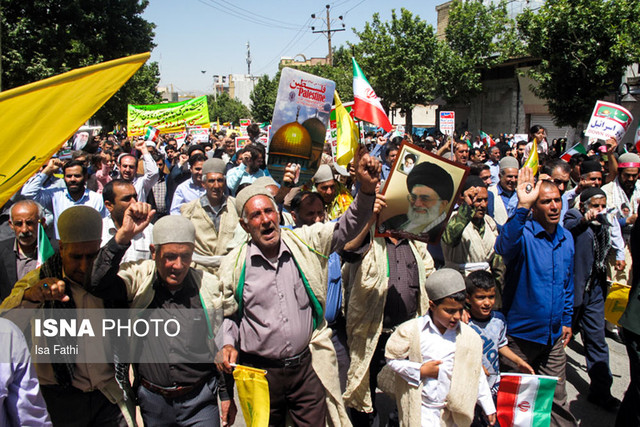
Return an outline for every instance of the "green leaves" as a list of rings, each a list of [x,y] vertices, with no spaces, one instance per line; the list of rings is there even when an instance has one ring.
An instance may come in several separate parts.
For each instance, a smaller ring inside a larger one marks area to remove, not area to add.
[[[217,101],[213,95],[207,95],[207,100],[209,108],[209,116],[211,121],[214,122],[219,119],[220,123],[227,122],[232,122],[236,125],[238,125],[240,119],[245,119],[251,117],[251,114],[248,108],[239,100],[230,98],[229,94],[225,92],[217,96]]]
[[[587,121],[596,101],[616,91],[625,68],[640,59],[640,24],[637,17],[640,13],[640,4],[634,0],[613,0],[604,2],[600,0],[550,0],[536,13],[528,11],[518,17],[518,27],[531,55],[542,59],[541,63],[530,71],[530,75],[538,84],[533,89],[536,95],[546,100],[550,111],[554,116],[558,125],[576,126]]]

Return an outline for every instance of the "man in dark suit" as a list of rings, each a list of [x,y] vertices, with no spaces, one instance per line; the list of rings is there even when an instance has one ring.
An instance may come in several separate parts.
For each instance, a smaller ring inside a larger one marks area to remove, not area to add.
[[[0,302],[10,294],[15,283],[30,271],[36,268],[37,262],[37,250],[38,228],[40,223],[44,223],[43,206],[32,200],[22,200],[11,206],[9,223],[16,236],[0,242],[0,256],[2,260],[0,264]]]

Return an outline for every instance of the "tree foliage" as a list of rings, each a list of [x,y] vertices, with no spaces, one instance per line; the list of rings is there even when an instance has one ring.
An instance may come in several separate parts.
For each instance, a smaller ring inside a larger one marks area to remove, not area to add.
[[[533,90],[535,94],[546,101],[550,112],[555,118],[557,124],[576,127],[588,119],[596,100],[601,99],[617,89],[626,66],[640,60],[640,3],[634,0],[548,0],[538,12],[526,11],[518,17],[518,26],[532,56],[540,59],[540,64],[530,70],[530,75],[538,84]]]
[[[445,31],[446,39],[439,47],[438,91],[438,95],[442,97],[449,102],[469,102],[471,98],[482,90],[481,77],[482,69],[490,68],[512,57],[523,53],[523,46],[518,37],[516,24],[508,15],[504,0],[496,5],[491,4],[486,7],[481,0],[470,1],[456,1],[451,6],[448,25]]]
[[[277,95],[278,81],[275,77],[272,79],[267,75],[265,74],[258,79],[250,95],[251,103],[252,101],[251,112],[254,120],[258,122],[269,122],[272,120],[273,112]]]
[[[418,16],[403,8],[399,15],[393,9],[391,21],[382,22],[378,13],[374,14],[371,22],[367,22],[362,32],[354,31],[360,40],[358,44],[352,46],[358,62],[386,109],[392,106],[399,108],[407,117],[407,131],[411,132],[412,122],[411,111],[416,104],[426,104],[435,98],[437,89],[436,72],[439,65],[438,45],[433,28]]]
[[[237,125],[240,119],[251,118],[251,113],[249,109],[237,99],[232,99],[226,92],[217,96],[217,101],[213,95],[207,95],[210,121],[214,122],[219,119],[220,123],[227,122],[231,122]]]
[[[40,0],[25,1],[3,0],[0,15],[0,30],[2,34],[2,89],[8,89],[36,81],[77,68],[150,50],[153,48],[154,24],[142,19],[142,13],[148,5],[148,0],[94,0],[72,1]],[[149,64],[134,77],[95,117],[110,121],[107,125],[126,120],[126,103],[142,103],[155,99],[157,66]]]

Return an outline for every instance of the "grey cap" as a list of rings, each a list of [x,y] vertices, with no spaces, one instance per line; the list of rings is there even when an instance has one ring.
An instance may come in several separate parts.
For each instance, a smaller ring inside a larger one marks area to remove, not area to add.
[[[465,290],[466,288],[463,276],[456,270],[449,268],[443,268],[431,274],[425,281],[425,287],[430,300],[435,301]]]
[[[57,225],[59,240],[64,243],[75,243],[95,241],[100,241],[102,238],[102,217],[98,211],[88,206],[80,205],[75,205],[63,211],[58,218]]]
[[[347,177],[349,176],[349,172],[348,171],[345,167],[341,166],[336,163],[333,163],[333,168],[337,174]]]
[[[618,159],[618,164],[636,164],[640,163],[640,156],[637,155],[639,154],[631,153],[625,153],[621,155],[620,155]],[[628,166],[622,166],[623,168],[626,167],[630,167]],[[634,166],[632,167],[636,167],[638,166]]]
[[[511,168],[518,169],[519,169],[519,165],[518,161],[515,157],[509,156],[505,156],[507,157],[502,158],[499,163],[499,167],[500,171]]]
[[[194,244],[195,240],[195,228],[191,221],[185,217],[177,215],[168,215],[159,219],[154,225],[152,235],[153,244],[157,246],[170,243],[189,243]]]
[[[263,177],[258,178],[251,184],[253,185],[266,187],[269,186],[275,186],[280,187],[276,181],[271,177],[267,176],[263,176]]]
[[[217,173],[225,175],[226,171],[226,166],[225,162],[221,159],[217,158],[213,158],[207,160],[203,163],[202,170],[203,177],[210,173]]]
[[[259,185],[251,184],[240,191],[236,196],[235,201],[236,209],[238,217],[242,217],[243,210],[247,202],[254,196],[263,195],[268,197],[272,200],[274,200],[271,194],[266,187]]]
[[[323,164],[319,166],[317,171],[313,177],[313,183],[318,184],[329,181],[334,179],[333,172],[330,166],[326,164]]]

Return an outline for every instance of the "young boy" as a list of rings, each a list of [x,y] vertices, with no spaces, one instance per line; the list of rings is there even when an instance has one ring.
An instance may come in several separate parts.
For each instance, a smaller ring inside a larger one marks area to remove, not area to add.
[[[424,284],[430,300],[428,314],[401,324],[389,338],[386,348],[387,367],[395,373],[393,388],[398,405],[401,424],[409,427],[444,425],[469,426],[473,420],[475,403],[479,403],[486,413],[490,426],[496,422],[496,411],[482,367],[482,340],[468,325],[460,322],[466,297],[464,278],[456,270],[445,268],[432,273]]]
[[[506,333],[507,329],[503,313],[493,311],[496,295],[496,283],[491,273],[480,270],[469,274],[466,279],[467,301],[470,315],[469,326],[479,334],[483,343],[482,365],[495,403],[500,377],[499,354],[512,362],[524,373],[534,374],[534,370],[520,357],[507,347]],[[478,426],[486,425],[477,407],[476,415],[473,425]]]

